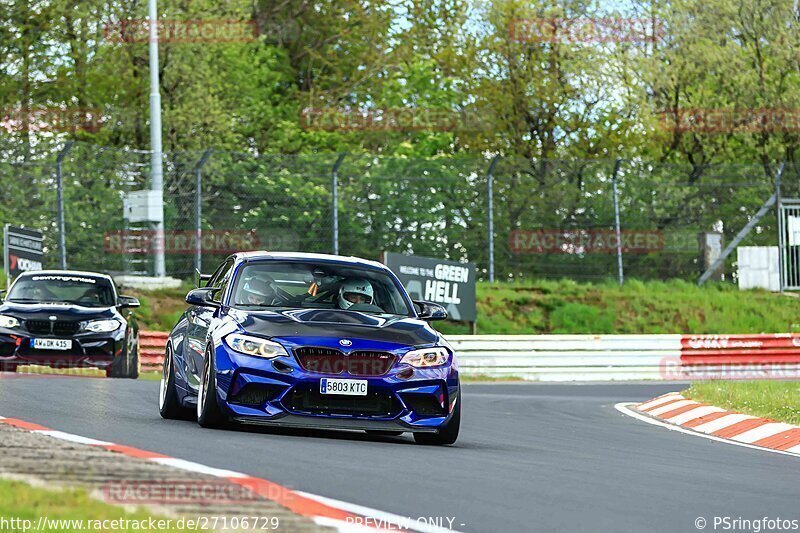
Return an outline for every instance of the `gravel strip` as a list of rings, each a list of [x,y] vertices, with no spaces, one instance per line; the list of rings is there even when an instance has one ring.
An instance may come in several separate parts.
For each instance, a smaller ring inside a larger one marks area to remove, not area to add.
[[[140,506],[159,516],[177,518],[218,517],[216,531],[264,531],[263,526],[273,518],[279,520],[279,531],[305,532],[330,531],[317,525],[310,519],[296,515],[280,505],[221,478],[190,472],[127,456],[97,447],[69,442],[6,425],[0,423],[0,441],[3,451],[0,455],[0,477],[23,480],[35,486],[48,487],[78,487],[86,489],[96,498],[107,503],[132,509]],[[244,529],[224,529],[219,524],[231,524],[234,517],[260,517],[258,528]]]

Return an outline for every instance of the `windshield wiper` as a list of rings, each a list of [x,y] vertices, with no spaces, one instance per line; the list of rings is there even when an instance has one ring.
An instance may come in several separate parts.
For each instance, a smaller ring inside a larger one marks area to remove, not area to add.
[[[21,303],[42,303],[40,300],[28,298],[7,298],[6,301]]]

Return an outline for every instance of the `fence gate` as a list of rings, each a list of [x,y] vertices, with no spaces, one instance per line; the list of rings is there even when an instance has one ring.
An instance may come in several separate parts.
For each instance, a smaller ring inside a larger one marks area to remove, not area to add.
[[[781,199],[779,211],[779,240],[781,285],[784,290],[800,290],[800,199]]]

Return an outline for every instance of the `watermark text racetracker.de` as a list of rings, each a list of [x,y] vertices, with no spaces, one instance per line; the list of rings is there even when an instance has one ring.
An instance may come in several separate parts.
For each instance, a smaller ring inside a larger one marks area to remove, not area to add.
[[[665,35],[664,25],[662,21],[648,18],[590,17],[580,18],[520,18],[511,20],[509,27],[510,39],[515,42],[530,43],[641,43],[655,42]]]
[[[33,133],[39,132],[74,133],[81,131],[95,133],[102,128],[102,111],[98,108],[44,107],[34,107],[26,109],[17,108],[7,109],[0,109],[0,133],[29,132]]]
[[[697,133],[760,133],[783,132],[800,132],[800,109],[758,108],[733,109],[717,108],[676,108],[664,110],[659,113],[660,124],[662,129],[682,133],[690,132]]]
[[[790,379],[800,379],[800,365],[789,363],[761,363],[757,362],[737,363],[693,363],[678,356],[668,356],[661,359],[659,363],[659,371],[661,379],[673,381],[698,380],[762,380],[773,379],[777,380]]]
[[[760,533],[766,531],[796,531],[800,529],[800,519],[777,517],[765,517],[751,518],[724,516],[702,517],[695,518],[694,525],[697,530],[720,531],[736,531],[756,533]]]
[[[267,21],[261,24],[253,20],[215,19],[182,20],[174,19],[159,19],[155,24],[156,41],[163,43],[185,44],[196,43],[210,44],[215,43],[252,42],[262,39],[268,42],[288,42],[296,39],[299,34],[299,25],[294,21]],[[151,40],[151,23],[149,19],[125,19],[104,24],[104,37],[108,42],[132,44],[147,43]]]
[[[551,254],[555,253],[568,254],[617,253],[618,243],[616,231],[611,229],[533,229],[531,230],[514,230],[509,233],[509,249],[514,254]],[[663,232],[651,230],[622,230],[619,241],[623,252],[644,254],[660,251],[666,246]]]
[[[104,251],[111,254],[150,253],[160,249],[169,254],[194,254],[198,249],[206,253],[232,253],[239,250],[251,249],[258,249],[260,242],[257,232],[244,230],[203,230],[198,237],[197,231],[170,230],[141,230],[122,230],[107,232],[104,236]]]
[[[302,110],[300,118],[300,126],[304,129],[316,131],[355,131],[378,132],[451,132],[484,131],[491,128],[487,115],[471,110],[454,111],[456,110],[409,107],[404,108],[357,109],[331,108],[307,108]]]
[[[125,480],[121,481],[110,481],[102,486],[103,498],[107,503],[133,505],[158,504],[221,504],[263,501],[262,497],[249,486],[221,480]],[[289,489],[277,485],[269,487],[269,494],[265,495],[268,499],[285,500],[292,498],[293,494]]]

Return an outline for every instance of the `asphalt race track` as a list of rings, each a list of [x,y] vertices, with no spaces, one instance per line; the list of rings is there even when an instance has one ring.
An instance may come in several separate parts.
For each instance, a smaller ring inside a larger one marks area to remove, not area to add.
[[[0,375],[0,416],[19,418],[63,431],[132,446],[264,478],[296,489],[409,517],[455,517],[454,528],[465,531],[695,531],[695,518],[706,517],[710,531],[714,515],[758,519],[762,517],[798,519],[800,460],[677,433],[633,419],[614,410],[615,402],[640,401],[682,387],[674,384],[477,384],[465,386],[463,427],[459,441],[454,447],[415,446],[409,436],[388,438],[346,433],[291,432],[265,429],[203,430],[194,423],[161,420],[157,411],[158,382],[65,377],[12,377]]]

